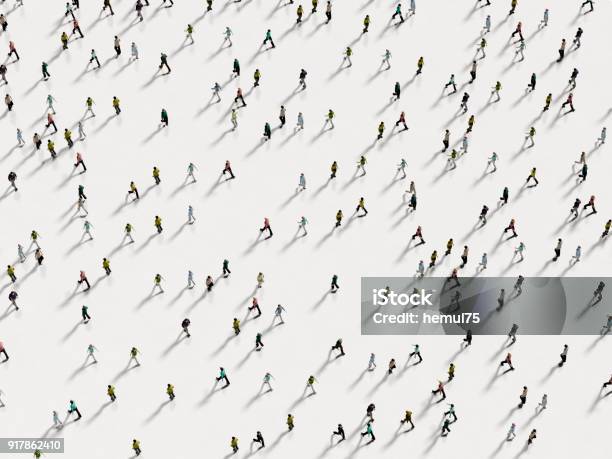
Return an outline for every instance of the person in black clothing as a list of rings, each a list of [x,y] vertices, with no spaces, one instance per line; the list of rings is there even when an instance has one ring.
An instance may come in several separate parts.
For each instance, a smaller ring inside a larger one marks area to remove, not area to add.
[[[332,436],[338,435],[342,438],[338,441],[340,442],[345,440],[346,438],[343,426],[341,425],[343,424],[338,424],[337,429],[338,430],[334,431]]]
[[[258,443],[260,443],[260,448],[264,448],[265,446],[264,438],[263,437],[261,432],[257,430],[256,434],[256,438],[255,438],[251,441]]]

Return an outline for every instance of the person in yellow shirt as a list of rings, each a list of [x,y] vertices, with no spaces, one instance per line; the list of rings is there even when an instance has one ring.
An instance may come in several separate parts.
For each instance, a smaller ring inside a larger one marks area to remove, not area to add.
[[[160,173],[159,169],[155,166],[153,168],[152,175],[155,181],[156,185],[159,185],[161,181],[160,177]]]
[[[132,448],[137,456],[139,456],[141,453],[140,443],[138,440],[134,439],[133,438]]]
[[[169,400],[174,400],[175,396],[174,390],[174,386],[171,384],[167,384],[166,394],[167,393],[169,397]]]
[[[7,271],[6,269],[7,274],[10,278],[13,283],[16,282],[17,279],[15,273],[15,268],[11,265],[7,265]]]
[[[422,73],[422,69],[424,65],[424,59],[422,56],[418,59],[417,66],[417,70],[416,74],[419,75]]]
[[[105,271],[107,276],[111,274],[110,263],[110,262],[107,258],[103,258],[102,265]]]
[[[50,139],[49,139],[47,144],[47,148],[51,155],[52,159],[55,159],[57,155],[56,151],[55,150],[55,146],[54,142]]]
[[[368,214],[368,212],[366,208],[365,207],[365,201],[363,197],[361,197],[358,203],[358,205],[355,212],[357,213],[358,212],[361,210],[365,211],[363,212],[365,213],[360,216],[364,216]]]
[[[338,166],[336,161],[334,161],[331,166],[331,171],[330,180],[334,178],[336,178],[336,174],[338,169]]]
[[[288,414],[286,423],[289,431],[293,430],[294,426],[294,418],[292,414]]]
[[[117,116],[118,115],[121,113],[120,103],[120,101],[117,97],[113,96],[112,104],[115,110]]]
[[[341,224],[343,216],[342,210],[338,210],[337,214],[336,215],[336,222],[335,227],[337,227],[341,226]]]
[[[111,385],[108,385],[107,388],[107,394],[110,398],[111,402],[114,402],[116,399],[115,391],[115,387]]]

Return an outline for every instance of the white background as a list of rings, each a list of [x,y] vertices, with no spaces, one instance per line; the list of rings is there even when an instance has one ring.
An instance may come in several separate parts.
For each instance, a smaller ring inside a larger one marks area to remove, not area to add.
[[[459,354],[459,337],[361,337],[359,331],[360,276],[412,276],[420,259],[427,260],[435,247],[441,255],[448,237],[455,238],[455,250],[434,272],[445,276],[458,264],[462,245],[470,245],[470,260],[460,275],[474,275],[482,251],[490,254],[487,275],[609,275],[610,245],[597,242],[610,211],[608,146],[592,148],[612,109],[606,97],[610,70],[609,4],[600,1],[594,14],[579,15],[579,1],[520,1],[516,13],[508,18],[509,0],[478,10],[471,1],[417,0],[417,14],[398,27],[388,25],[395,2],[334,1],[333,22],[324,26],[324,3],[295,29],[295,5],[259,0],[225,4],[216,0],[213,13],[204,15],[204,2],[176,0],[174,8],[145,7],[145,22],[130,26],[135,14],[129,0],[114,1],[115,16],[97,18],[102,1],[84,2],[78,16],[85,36],[60,54],[60,33],[72,31],[63,14],[63,2],[28,1],[15,11],[7,0],[9,30],[0,37],[2,49],[13,39],[22,58],[9,66],[7,91],[15,101],[14,111],[0,115],[1,172],[17,171],[19,192],[2,196],[0,252],[4,265],[15,262],[17,242],[28,247],[30,230],[37,229],[46,261],[38,268],[32,257],[16,267],[20,311],[1,315],[0,334],[12,359],[0,366],[0,387],[6,407],[0,409],[0,436],[64,436],[67,458],[129,458],[132,438],[138,438],[147,458],[224,457],[232,434],[240,438],[240,457],[248,456],[250,439],[260,429],[269,446],[256,454],[277,457],[449,457],[606,457],[609,397],[600,399],[599,389],[611,372],[608,341],[589,337],[520,337],[512,349],[516,371],[492,380],[504,352],[503,337],[475,337],[473,347]],[[493,15],[486,59],[480,61],[467,115],[455,117],[462,92],[444,98],[440,91],[452,72],[462,87],[487,13]],[[429,406],[430,390],[444,377],[450,359],[457,365],[456,378],[447,388],[448,402],[455,403],[459,419],[448,438],[438,438],[445,403]],[[357,430],[369,402],[376,403],[375,443],[358,448],[359,434],[328,451],[330,431],[341,421],[349,434]],[[468,152],[453,172],[443,173],[447,160],[439,153],[444,128],[452,130],[452,143],[459,142],[471,113],[477,117]],[[31,136],[44,130],[45,98],[50,93],[56,98],[58,159],[32,149]],[[88,138],[68,152],[61,132],[81,119],[88,95],[94,99],[97,116],[84,122]],[[265,273],[265,285],[257,294],[264,316],[244,322],[241,336],[233,338],[232,317],[244,319],[259,271]],[[79,244],[84,219],[72,218],[79,183],[84,185],[95,240]],[[64,414],[72,398],[85,417],[59,431],[50,430],[52,409]],[[568,211],[577,196],[584,202],[595,193],[599,213],[567,224]],[[573,114],[558,116],[572,67],[580,68]],[[472,232],[483,203],[493,210],[504,185],[510,188],[510,204],[491,214],[487,226]],[[520,19],[527,42],[524,61],[511,66],[515,46],[507,40]],[[585,29],[582,47],[554,64],[561,37],[570,42],[578,25]],[[239,129],[230,133],[229,110],[237,87],[242,86],[249,107],[238,110]],[[276,127],[281,103],[287,106],[288,124],[260,146],[265,121]],[[229,259],[232,275],[203,297],[204,278],[220,275],[223,258]],[[577,186],[572,167],[583,149],[588,154],[589,180]],[[416,182],[419,210],[407,215],[403,202],[409,179]],[[233,385],[208,397],[220,365],[225,367]],[[415,431],[394,436],[405,408],[414,411]],[[415,342],[421,343],[424,363],[400,372]],[[347,355],[324,366],[330,346],[342,336]],[[89,293],[72,294],[81,268],[95,286]],[[132,345],[142,350],[142,366],[123,374]],[[406,251],[409,237],[420,223],[428,244]],[[230,160],[238,179],[215,186],[226,158]],[[266,370],[273,374],[275,391],[254,399]],[[297,402],[311,373],[319,379],[316,396]],[[514,216],[519,237],[499,244],[500,232]],[[161,51],[168,53],[172,74],[154,78]],[[184,316],[192,320],[192,338],[174,345]],[[123,205],[130,180],[140,186],[141,202]],[[524,135],[537,117],[535,147],[520,151]],[[537,166],[540,186],[519,192],[532,166]],[[277,303],[287,308],[285,326],[269,327]],[[255,243],[265,216],[270,218],[275,237]],[[348,221],[361,195],[366,199],[369,216]],[[98,348],[99,364],[81,368],[90,342]],[[410,130],[391,136],[391,127],[404,109]],[[225,84],[220,104],[207,106],[214,81]],[[76,150],[83,153],[88,173],[71,175]],[[571,346],[566,367],[552,371],[564,342]],[[149,298],[155,273],[163,275],[165,294]],[[353,179],[357,158],[367,152],[367,176]],[[257,52],[267,28],[271,28],[277,48]],[[308,237],[293,240],[301,215],[310,220]],[[127,221],[134,225],[135,244],[119,246]],[[482,175],[492,150],[500,156],[497,173]],[[190,160],[197,165],[197,184],[182,186]],[[526,244],[525,261],[511,265],[513,250],[520,240]],[[339,71],[343,50],[352,43],[353,67]],[[308,70],[308,90],[294,94],[300,68]],[[320,132],[328,108],[337,114],[334,131]],[[376,74],[386,47],[393,53],[391,70]],[[90,49],[95,48],[104,68],[86,71]],[[486,105],[496,79],[502,82],[501,102]],[[401,157],[408,161],[408,179],[393,181]],[[226,25],[234,29],[233,48],[220,50]],[[543,392],[549,395],[549,409],[535,418],[535,407]],[[195,45],[182,47],[187,23],[195,25]],[[565,239],[561,260],[550,264],[557,236]],[[523,384],[530,388],[528,405],[514,412]],[[298,110],[304,113],[306,130],[291,136]],[[229,81],[233,57],[241,59],[242,77]],[[398,371],[381,384],[389,358],[398,360]],[[338,208],[348,217],[342,228],[330,234]],[[583,260],[570,269],[569,259],[578,244],[583,246]],[[388,103],[396,80],[404,86],[400,102]],[[546,6],[551,8],[549,27],[535,33]],[[130,42],[138,43],[141,60],[128,64]],[[171,127],[158,130],[161,107],[168,109]],[[184,290],[188,268],[196,273],[197,289]],[[377,354],[378,369],[363,373],[370,351]],[[118,401],[107,407],[106,385],[115,384]],[[358,40],[366,12],[373,18],[370,33]],[[295,414],[296,430],[283,436],[287,413]],[[50,81],[39,82],[41,60],[49,61]],[[79,325],[81,305],[88,304],[93,321]],[[338,179],[325,186],[333,160],[339,161]],[[516,441],[503,442],[511,421],[518,424]],[[166,383],[175,385],[176,400],[164,405]],[[525,452],[524,443],[531,428],[539,430],[536,442]],[[384,140],[372,146],[381,120],[388,125]],[[258,331],[264,332],[264,351],[251,352]],[[22,128],[28,145],[15,148],[15,128]],[[340,292],[327,294],[332,274],[339,274]],[[524,95],[532,71],[539,75],[535,92]],[[123,54],[114,60],[113,35],[121,36]],[[306,173],[307,190],[295,196],[300,171]],[[548,112],[539,117],[548,91],[556,101]],[[197,223],[186,226],[187,204],[194,206]],[[165,232],[156,237],[153,216],[161,215]],[[152,166],[160,167],[162,184],[153,188]],[[260,87],[250,91],[256,67],[263,73]],[[115,118],[111,97],[120,98],[123,114]],[[426,58],[422,76],[413,78],[419,56]],[[109,256],[113,275],[105,277],[101,258]],[[4,299],[12,288],[5,276],[0,288]]]

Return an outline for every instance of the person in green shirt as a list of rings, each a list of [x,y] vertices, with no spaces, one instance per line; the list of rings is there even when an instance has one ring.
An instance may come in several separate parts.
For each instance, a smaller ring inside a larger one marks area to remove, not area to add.
[[[87,220],[86,220],[83,225],[84,232],[83,234],[83,238],[86,234],[87,235],[89,236],[89,240],[93,240],[93,237],[90,231],[93,227],[93,225]],[[81,199],[83,198],[78,198]]]
[[[161,125],[164,125],[162,126],[167,127],[169,123],[169,119],[168,114],[165,108],[162,108],[161,115]]]
[[[398,15],[400,19],[400,23],[404,23],[404,18],[401,9],[401,3],[397,3],[399,4],[397,5],[394,13],[391,18],[391,20],[395,19]]]
[[[224,387],[225,388],[229,386],[230,384],[230,382],[225,371],[223,367],[220,367],[220,369],[219,376],[215,378],[217,382],[224,380],[226,384]]]
[[[360,433],[362,438],[363,437],[367,435],[371,436],[370,437],[370,443],[374,442],[376,439],[376,438],[373,432],[372,425],[371,421],[369,421],[366,426],[366,430],[365,431]]]
[[[260,351],[264,346],[263,342],[262,341],[262,333],[260,332],[258,333],[257,333],[255,341],[255,349],[256,351]]]
[[[93,363],[97,363],[97,360],[94,354],[94,353],[97,349],[93,344],[89,344],[87,348],[87,353],[86,362],[88,361],[90,357],[93,359]]]
[[[266,32],[264,42],[263,40],[263,45],[265,45],[269,42],[271,46],[271,48],[275,48],[275,45],[271,35],[271,31],[269,28]]]
[[[48,65],[47,63],[43,61],[41,65],[43,80],[47,81],[46,80],[51,77],[51,75],[48,71]]]
[[[197,181],[195,177],[194,172],[197,168],[194,164],[190,162],[188,166],[188,174],[186,179],[189,178],[191,178],[192,182],[196,182]]]
[[[130,239],[130,243],[133,243],[134,241],[134,240],[131,233],[132,233],[133,227],[130,223],[126,223],[124,231],[125,231],[124,239],[125,241],[125,238],[129,238]]]
[[[264,126],[264,140],[267,141],[271,139],[271,128],[269,123],[267,121]]]
[[[83,304],[81,311],[83,323],[88,323],[91,319],[91,318],[88,312],[88,306],[84,305]]]
[[[392,96],[392,101],[395,101],[400,99],[401,95],[401,86],[399,82],[396,82],[394,86],[394,90]]]
[[[71,414],[75,412],[76,412],[77,416],[78,416],[76,420],[75,421],[81,420],[82,416],[76,404],[73,400],[70,400],[69,403],[69,408],[68,413]]]

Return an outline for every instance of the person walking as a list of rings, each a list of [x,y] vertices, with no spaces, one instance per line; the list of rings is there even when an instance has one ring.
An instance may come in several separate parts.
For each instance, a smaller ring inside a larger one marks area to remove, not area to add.
[[[561,62],[564,59],[566,46],[566,41],[564,37],[561,42],[560,47],[558,51],[559,56],[557,60],[557,62]]]
[[[346,438],[345,432],[343,427],[342,424],[339,423],[337,426],[337,430],[332,432],[332,438],[337,435],[341,437],[339,441],[337,442],[339,443],[345,440]]]
[[[168,57],[165,53],[162,52],[160,55],[160,63],[158,67],[158,70],[160,70],[164,67],[166,67],[167,71],[166,75],[167,74],[171,73],[171,68],[169,67],[168,60],[167,61]]]
[[[412,411],[408,410],[406,410],[404,416],[400,421],[400,424],[409,423],[410,423],[411,427],[410,431],[411,430],[415,428],[415,426],[412,420]]]
[[[267,43],[270,43],[270,47],[268,49],[274,48],[276,47],[273,40],[271,32],[271,29],[267,29],[263,43],[264,47]]]
[[[527,443],[529,445],[533,443],[537,436],[537,431],[536,429],[532,429],[529,435]]]
[[[527,386],[523,386],[523,389],[521,394],[519,398],[520,398],[520,402],[518,406],[518,408],[522,408],[526,403],[527,399],[528,390]]]
[[[515,368],[514,367],[512,363],[512,354],[509,352],[508,352],[504,360],[500,362],[500,367],[503,367],[504,365],[508,365],[509,369],[509,370],[514,371]]]
[[[189,338],[191,337],[190,332],[189,334],[190,319],[186,318],[181,322],[182,333],[185,333],[186,337]]]
[[[366,430],[360,434],[362,438],[365,436],[369,436],[370,438],[369,444],[375,441],[376,439],[372,427],[372,422],[368,421],[366,425]]]
[[[72,413],[76,413],[78,417],[77,418],[75,421],[81,420],[82,416],[76,404],[73,400],[71,400],[69,401],[69,405],[68,414],[71,415]]]
[[[530,181],[530,180],[534,180],[535,181],[535,185],[533,186],[537,186],[539,183],[538,179],[536,177],[536,169],[537,168],[533,167],[529,175],[526,180],[525,184],[527,185]]]
[[[565,364],[567,360],[568,347],[567,343],[566,345],[565,343],[562,351],[560,355],[561,360],[560,361],[558,364],[559,367],[561,367]]]
[[[561,238],[558,238],[557,243],[554,250],[555,254],[555,255],[552,260],[553,261],[557,261],[560,256],[563,242]]]
[[[436,389],[431,391],[433,396],[434,395],[440,393],[442,397],[441,398],[440,400],[442,400],[446,399],[446,393],[445,395],[444,385],[442,381],[438,381],[438,384]]]
[[[262,233],[267,230],[269,234],[268,235],[267,239],[271,238],[273,235],[273,234],[268,217],[265,217],[264,219],[264,223],[262,228],[259,229],[260,233]]]
[[[219,375],[220,376],[216,377],[216,381],[218,382],[222,380],[226,383],[225,384],[224,388],[227,388],[230,384],[230,382],[227,376],[225,369],[222,367],[220,367],[219,370]]]
[[[142,451],[140,445],[140,441],[136,439],[133,439],[132,444],[132,448],[136,456],[138,456],[140,455]]]
[[[109,397],[111,402],[115,402],[117,397],[116,396],[115,392],[115,388],[114,386],[109,384],[107,387],[107,394]]]

